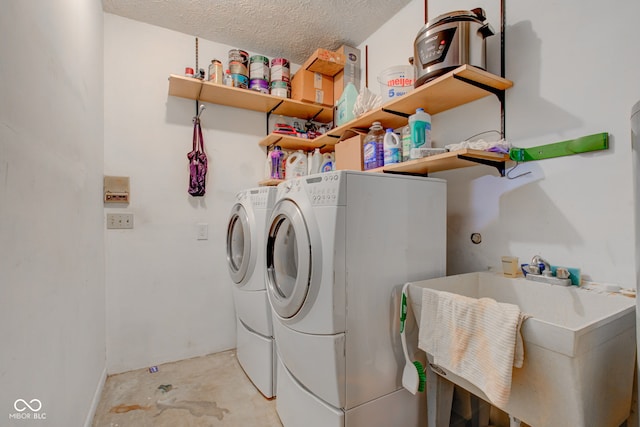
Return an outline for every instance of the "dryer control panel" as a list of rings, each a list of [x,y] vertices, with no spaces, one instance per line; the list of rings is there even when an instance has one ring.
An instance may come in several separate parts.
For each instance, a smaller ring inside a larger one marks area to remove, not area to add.
[[[262,187],[253,189],[247,191],[251,201],[252,205],[257,208],[261,208],[265,209],[270,208],[273,206],[276,194],[276,189],[271,187]]]
[[[332,206],[339,205],[340,187],[341,182],[339,173],[324,173],[319,175],[307,177],[305,180],[305,184],[311,202],[313,206]]]

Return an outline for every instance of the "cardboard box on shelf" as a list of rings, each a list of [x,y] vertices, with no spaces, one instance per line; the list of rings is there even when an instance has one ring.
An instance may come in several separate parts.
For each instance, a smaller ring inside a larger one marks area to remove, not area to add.
[[[338,100],[342,94],[348,83],[353,83],[357,90],[360,91],[361,87],[361,71],[360,60],[361,54],[359,49],[345,45],[342,45],[336,52],[343,54],[345,58],[345,65],[343,70],[337,73],[334,77],[334,100]]]
[[[367,133],[354,129],[350,129],[343,134],[340,141],[334,146],[335,154],[335,166],[336,170],[356,170],[360,171],[364,169],[363,156],[363,142]]]
[[[312,72],[301,68],[294,75],[291,82],[291,99],[324,105],[332,108],[334,103],[333,92],[333,78],[316,72]]]
[[[301,68],[308,71],[317,72],[330,77],[334,76],[344,68],[345,62],[345,57],[343,53],[335,52],[325,49],[320,48],[315,51],[305,62]]]

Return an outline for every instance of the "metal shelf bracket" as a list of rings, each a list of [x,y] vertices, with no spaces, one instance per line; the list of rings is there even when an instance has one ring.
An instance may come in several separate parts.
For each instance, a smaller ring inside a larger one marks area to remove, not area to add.
[[[505,176],[505,161],[496,161],[485,159],[461,155],[456,156],[460,159],[477,163],[489,166],[492,166],[496,168],[500,174],[501,178]]]

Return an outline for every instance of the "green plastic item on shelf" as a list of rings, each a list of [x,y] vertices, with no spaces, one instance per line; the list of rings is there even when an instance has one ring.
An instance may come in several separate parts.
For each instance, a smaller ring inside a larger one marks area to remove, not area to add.
[[[553,158],[577,154],[587,152],[608,149],[608,133],[599,133],[565,141],[550,144],[527,148],[511,148],[509,154],[512,161],[523,162]]]

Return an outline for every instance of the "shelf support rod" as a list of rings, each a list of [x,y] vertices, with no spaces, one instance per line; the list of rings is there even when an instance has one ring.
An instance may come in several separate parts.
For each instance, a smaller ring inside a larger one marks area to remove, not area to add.
[[[309,119],[310,121],[314,121],[318,116],[319,115],[324,111],[324,108],[321,108],[318,112]]]
[[[505,161],[495,161],[474,157],[467,156],[459,154],[457,157],[460,159],[477,163],[489,166],[492,166],[496,168],[500,174],[501,178],[505,176]]]
[[[269,121],[271,114],[285,101],[279,101],[278,104],[277,104],[267,112],[266,117],[266,133],[268,136],[269,132]]]
[[[454,78],[484,90],[493,94],[497,97],[500,103],[501,117],[501,136],[504,140],[505,136],[505,122],[506,124],[505,115],[505,91],[474,81],[458,75],[454,74],[453,76]]]
[[[461,76],[453,73],[453,78],[457,79],[471,85],[496,95],[499,99],[501,94],[504,95],[504,90],[498,89],[484,84],[467,78]]]
[[[384,108],[382,108],[382,111],[387,113],[399,116],[406,118],[408,118],[411,114],[400,112]]]
[[[428,177],[428,172],[421,173],[413,172],[407,172],[388,170],[384,170],[383,168],[383,173],[393,174],[402,175],[413,176],[424,177]]]

